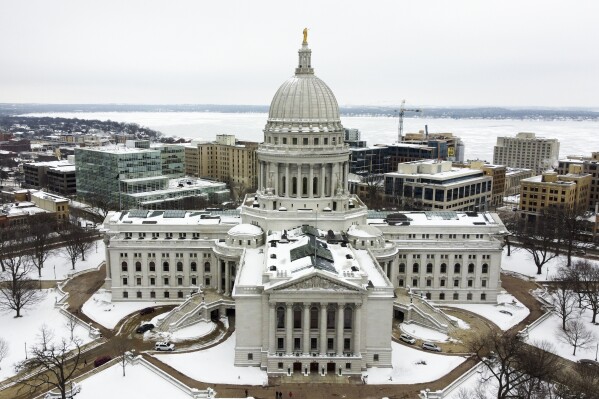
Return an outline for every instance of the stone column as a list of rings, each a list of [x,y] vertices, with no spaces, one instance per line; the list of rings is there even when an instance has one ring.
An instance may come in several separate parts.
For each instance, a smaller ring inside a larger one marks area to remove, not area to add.
[[[290,178],[289,165],[290,164],[286,163],[285,170],[285,176],[286,180],[285,181],[285,197],[290,197],[290,193],[289,189],[290,185]]]
[[[312,164],[309,165],[310,168],[309,173],[308,191],[308,196],[309,198],[313,198],[313,190],[314,192],[313,179],[314,175],[313,174],[314,170],[313,169],[314,165]]]
[[[325,177],[326,164],[324,163],[321,164],[320,184],[321,188],[320,195],[321,198],[326,196]]]
[[[224,286],[225,294],[226,296],[230,296],[231,292],[230,287],[231,273],[229,261],[228,260],[225,264],[225,288]]]
[[[262,161],[260,161],[258,167],[259,165],[259,171],[258,169],[259,174],[258,175],[259,177],[258,188],[261,192],[263,191],[264,183],[263,175],[264,171],[264,166]]]
[[[302,172],[301,174],[302,165],[303,164],[299,163],[297,165],[297,190],[297,198],[301,198],[302,196],[302,187],[303,189],[302,180]]]
[[[343,188],[345,193],[348,193],[347,183],[349,174],[349,161],[345,162],[345,172],[344,181],[343,179],[344,184]]]
[[[274,187],[274,194],[279,195],[279,175],[278,168],[279,170],[279,165],[278,163],[274,163],[274,171],[273,175]]]
[[[305,355],[308,355],[310,351],[310,303],[303,303],[303,320],[302,324],[303,338],[302,336],[303,344],[303,351]]]
[[[339,165],[338,163],[334,163],[333,165],[332,163],[331,190],[331,196],[335,196],[336,194],[336,190],[339,177]]]
[[[293,318],[293,303],[286,303],[286,320],[285,324],[286,340],[286,350],[287,354],[292,353],[293,345],[292,346]]]
[[[320,354],[324,356],[327,350],[327,324],[326,326],[327,320],[327,303],[321,303],[320,306],[320,326],[319,324],[320,330]]]
[[[344,312],[345,304],[341,303],[338,304],[337,327],[336,331],[337,333],[337,355],[342,357],[343,353],[343,339],[344,327],[343,322],[344,324]]]
[[[105,245],[105,255],[106,265],[105,270],[106,268],[106,274],[108,279],[111,279],[112,272],[111,267],[111,262],[109,249],[110,241],[110,236],[107,234],[105,234],[103,240],[103,241]]]
[[[220,294],[224,293],[223,292],[222,282],[221,263],[221,259],[219,258],[217,258],[216,263],[217,271],[216,269],[217,287],[217,292]]]
[[[276,329],[276,303],[269,303],[269,331],[268,335],[269,339],[269,354],[275,353],[276,347],[276,339],[275,335]]]
[[[354,313],[353,334],[353,350],[355,355],[359,355],[361,352],[360,346],[361,348],[361,303],[356,303],[354,309]]]

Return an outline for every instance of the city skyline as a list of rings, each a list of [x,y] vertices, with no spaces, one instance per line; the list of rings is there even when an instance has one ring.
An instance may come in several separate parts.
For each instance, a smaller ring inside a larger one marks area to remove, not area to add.
[[[444,106],[597,107],[599,54],[588,50],[593,38],[599,37],[599,28],[592,18],[599,10],[599,4],[589,1],[578,2],[575,7],[567,7],[560,1],[504,2],[479,2],[464,0],[449,3],[431,0],[422,2],[379,2],[368,8],[357,2],[318,3],[308,0],[294,7],[270,1],[246,3],[208,4],[184,1],[173,4],[158,1],[104,2],[3,2],[0,8],[0,41],[4,50],[0,56],[0,103],[238,104],[267,105],[279,81],[293,74],[288,65],[296,60],[297,52],[280,50],[300,47],[304,27],[309,28],[308,41],[313,51],[313,64],[316,74],[327,82],[336,93],[341,105],[398,105],[404,97],[411,104]]]

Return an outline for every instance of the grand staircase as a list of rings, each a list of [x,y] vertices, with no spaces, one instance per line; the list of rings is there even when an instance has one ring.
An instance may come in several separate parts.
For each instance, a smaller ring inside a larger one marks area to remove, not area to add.
[[[457,327],[457,322],[450,318],[441,310],[425,299],[417,295],[412,295],[396,291],[397,297],[394,303],[394,309],[401,311],[404,315],[404,322],[410,322],[448,334]]]
[[[206,316],[206,312],[201,311],[206,309],[206,304],[203,299],[203,295],[199,294],[196,294],[191,296],[184,302],[172,310],[162,319],[158,323],[157,328],[156,326],[157,331],[166,332],[172,332],[192,324]]]

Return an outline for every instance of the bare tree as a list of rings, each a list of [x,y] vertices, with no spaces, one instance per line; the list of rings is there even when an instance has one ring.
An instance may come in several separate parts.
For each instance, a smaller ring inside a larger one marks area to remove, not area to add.
[[[585,259],[575,262],[572,268],[572,279],[575,284],[575,290],[579,298],[579,306],[582,307],[583,303],[592,313],[591,323],[596,323],[597,314],[599,314],[599,266]]]
[[[127,376],[126,375],[126,369],[127,359],[126,354],[130,348],[130,344],[127,339],[123,336],[115,336],[113,340],[111,341],[111,345],[114,351],[116,357],[121,357],[119,362],[121,365],[123,373],[123,377]]]
[[[535,226],[528,226],[523,219],[515,227],[515,234],[517,239],[520,243],[523,250],[527,251],[532,257],[537,268],[537,275],[542,274],[542,267],[551,260],[559,255],[557,240],[558,236],[558,224],[556,219],[550,214],[546,214],[538,217],[537,222]]]
[[[584,323],[579,319],[575,319],[567,322],[565,330],[560,330],[560,339],[564,342],[573,346],[573,356],[575,356],[577,348],[585,349],[595,342],[595,337],[592,331],[588,330]]]
[[[0,362],[1,364],[2,360],[8,356],[9,350],[8,342],[3,338],[0,337]],[[1,366],[0,369],[1,371]]]
[[[63,246],[61,249],[61,253],[64,257],[70,261],[72,265],[72,269],[75,270],[75,266],[80,254],[79,240],[77,236],[79,232],[79,230],[75,224],[69,224],[60,231],[60,235],[63,242]]]
[[[21,311],[25,308],[35,305],[42,300],[44,296],[42,291],[38,289],[38,282],[30,278],[30,274],[34,271],[30,256],[22,254],[9,257],[3,260],[5,270],[0,273],[0,310],[9,311],[14,310],[16,313],[15,317],[21,317]]]
[[[66,323],[65,321],[65,326],[66,326],[70,333],[70,339],[73,340],[74,338],[74,330],[76,329],[78,322],[78,321],[74,314],[68,313]]]
[[[57,221],[55,215],[47,213],[36,215],[28,218],[27,222],[28,246],[32,252],[32,262],[38,270],[38,276],[41,277],[44,264],[52,252],[52,238],[56,230]]]
[[[53,339],[52,334],[47,333],[40,335],[40,341],[30,351],[31,359],[21,363],[19,367],[26,368],[39,368],[40,372],[34,374],[21,382],[21,389],[29,388],[32,393],[41,388],[49,386],[57,389],[61,394],[61,399],[66,399],[68,393],[71,388],[72,379],[77,371],[82,368],[81,359],[81,342],[77,339],[71,340],[64,338],[57,341]]]
[[[560,227],[558,230],[558,241],[565,246],[567,258],[567,267],[571,266],[572,262],[572,253],[576,246],[576,241],[580,234],[584,229],[584,218],[583,220],[584,211],[576,209],[554,208],[555,216],[560,222]]]
[[[556,384],[557,398],[562,399],[593,399],[597,398],[597,386],[599,386],[599,368],[593,365],[577,363],[572,370],[560,384]]]
[[[535,387],[539,386],[540,382],[552,379],[559,369],[559,358],[551,354],[549,344],[543,343],[536,343],[542,348],[537,348],[526,344],[518,338],[516,334],[491,331],[474,337],[467,342],[468,349],[483,364],[487,375],[482,383],[494,383],[497,388],[496,399],[514,398],[518,391],[532,393]]]
[[[562,330],[566,330],[566,324],[570,319],[576,304],[575,294],[573,290],[574,288],[574,283],[571,272],[568,268],[561,267],[554,278],[556,285],[552,293],[552,302],[555,308],[555,312],[559,315],[562,321]]]

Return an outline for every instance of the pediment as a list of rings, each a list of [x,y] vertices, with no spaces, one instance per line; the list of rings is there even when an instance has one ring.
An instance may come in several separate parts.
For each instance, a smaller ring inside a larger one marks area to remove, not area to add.
[[[360,288],[351,284],[323,276],[319,274],[312,274],[312,275],[296,280],[286,282],[272,288],[273,291],[311,291],[311,292],[324,290],[338,292],[343,291],[350,292],[358,292],[362,290]]]

